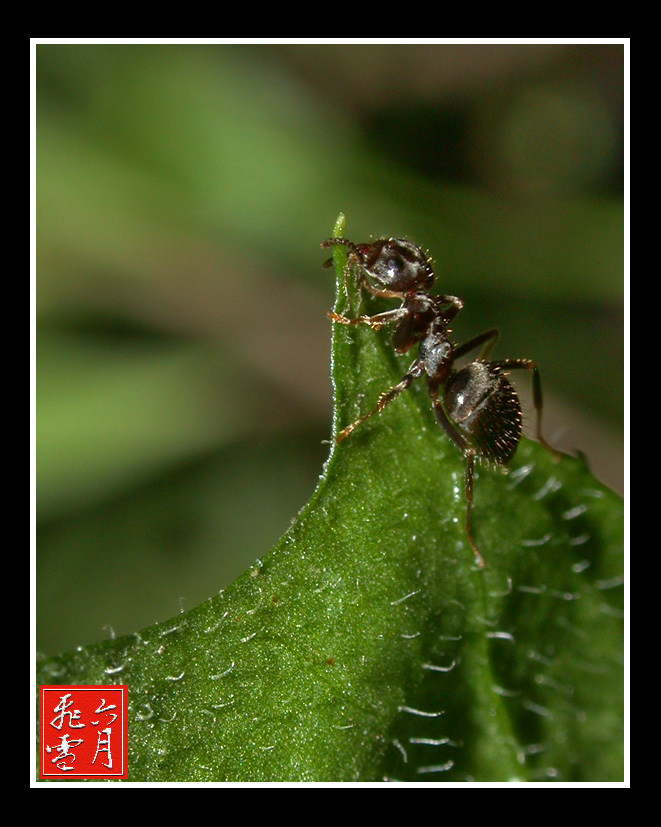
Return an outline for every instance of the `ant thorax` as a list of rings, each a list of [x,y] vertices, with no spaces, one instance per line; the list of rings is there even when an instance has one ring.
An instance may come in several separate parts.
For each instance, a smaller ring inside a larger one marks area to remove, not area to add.
[[[437,385],[443,381],[453,363],[453,348],[448,336],[449,332],[445,324],[432,324],[427,334],[420,344],[418,352],[418,357],[421,362],[425,372],[430,380],[435,380]]]

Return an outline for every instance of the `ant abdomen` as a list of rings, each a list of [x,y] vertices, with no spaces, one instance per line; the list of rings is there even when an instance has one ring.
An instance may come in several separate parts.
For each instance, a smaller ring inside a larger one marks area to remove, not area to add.
[[[464,434],[467,441],[477,455],[496,464],[506,465],[515,454],[522,432],[522,413],[519,399],[510,381],[500,368],[486,362],[476,361],[456,372],[446,384],[443,397],[444,407],[453,424]]]

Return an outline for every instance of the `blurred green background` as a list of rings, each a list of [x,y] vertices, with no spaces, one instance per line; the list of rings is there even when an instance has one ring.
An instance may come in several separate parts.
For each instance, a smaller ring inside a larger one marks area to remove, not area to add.
[[[623,142],[624,46],[614,45],[42,45],[36,45],[36,249],[37,647],[46,655],[135,630],[192,607],[223,588],[276,541],[312,493],[327,455],[332,416],[329,371],[330,324],[325,316],[335,290],[320,247],[341,210],[347,214],[347,236],[361,242],[377,235],[406,235],[429,249],[437,264],[437,291],[460,295],[467,305],[453,328],[459,341],[495,325],[502,329],[497,355],[537,359],[545,388],[545,435],[567,451],[584,450],[597,477],[622,492],[624,351]]]

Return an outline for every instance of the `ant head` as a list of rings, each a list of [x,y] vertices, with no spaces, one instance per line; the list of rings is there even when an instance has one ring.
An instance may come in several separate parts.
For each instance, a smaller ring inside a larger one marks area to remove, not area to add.
[[[343,238],[334,238],[324,242],[322,246],[329,246],[333,244],[342,244],[349,248],[349,262],[353,261],[374,284],[375,288],[397,295],[429,291],[434,281],[434,274],[429,257],[416,245],[406,239],[396,238],[383,238],[369,243],[357,244]]]
[[[386,238],[368,244],[358,245],[359,263],[367,276],[374,280],[377,286],[395,293],[427,292],[432,286],[434,275],[429,258],[418,246],[404,239]]]

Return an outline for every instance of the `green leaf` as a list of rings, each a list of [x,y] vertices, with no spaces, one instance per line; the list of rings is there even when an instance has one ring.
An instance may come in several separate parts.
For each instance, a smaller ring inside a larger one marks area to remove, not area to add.
[[[619,781],[623,776],[623,502],[592,478],[582,458],[555,459],[539,445],[523,439],[508,475],[478,467],[475,481],[474,536],[488,565],[479,571],[464,532],[463,458],[435,424],[422,381],[332,449],[316,492],[278,544],[230,587],[187,613],[134,634],[43,661],[37,666],[39,684],[123,683],[129,686],[130,781],[370,781],[388,779],[423,781],[497,781],[520,780]],[[393,354],[386,330],[332,325],[332,378],[335,394],[335,432],[372,406],[380,392],[400,379],[408,365]],[[347,290],[352,314],[360,301],[357,286],[343,277],[344,250],[334,251],[338,280],[336,312],[346,311]],[[364,298],[363,312],[371,312],[372,297]],[[334,233],[343,233],[342,216]]]

